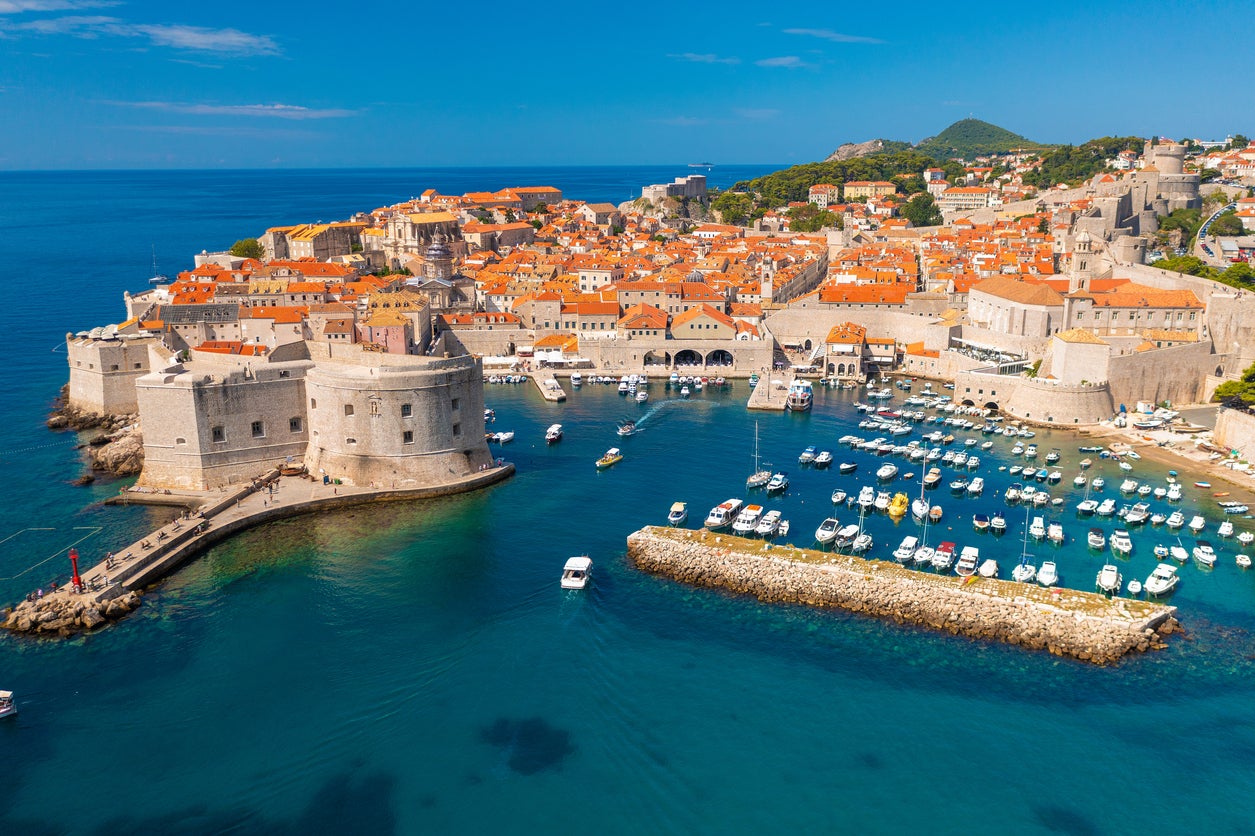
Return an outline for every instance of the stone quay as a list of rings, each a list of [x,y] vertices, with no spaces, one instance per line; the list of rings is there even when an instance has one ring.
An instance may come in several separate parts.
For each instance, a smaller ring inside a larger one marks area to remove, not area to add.
[[[1047,589],[1010,581],[941,575],[909,570],[892,563],[785,546],[710,532],[648,526],[630,534],[627,540],[629,561],[640,570],[696,586],[752,595],[763,601],[841,609],[982,640],[999,641],[1099,665],[1113,664],[1126,654],[1164,647],[1162,638],[1178,628],[1175,607],[1147,601],[1105,596],[1069,589]]]

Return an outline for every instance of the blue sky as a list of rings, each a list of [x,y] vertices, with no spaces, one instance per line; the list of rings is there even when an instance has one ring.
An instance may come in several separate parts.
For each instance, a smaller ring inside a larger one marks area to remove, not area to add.
[[[1108,134],[1216,137],[1254,130],[1255,88],[1243,82],[1243,59],[1255,46],[1249,2],[956,4],[794,2],[546,3],[306,3],[222,1],[202,4],[113,0],[0,0],[0,169],[158,168],[626,164],[709,160],[722,163],[799,162],[821,159],[841,142],[882,137],[917,141],[970,114],[1043,142],[1073,142]]]

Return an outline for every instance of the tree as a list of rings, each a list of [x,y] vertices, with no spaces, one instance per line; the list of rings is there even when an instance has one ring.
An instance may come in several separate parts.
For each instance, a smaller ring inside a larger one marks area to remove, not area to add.
[[[254,238],[239,239],[229,250],[229,254],[239,257],[260,260],[263,258],[264,254],[263,248],[258,240]]]
[[[1037,227],[1037,231],[1040,233],[1046,234],[1050,232],[1050,221],[1049,216],[1042,216]]]
[[[1217,216],[1208,229],[1210,234],[1216,236],[1233,236],[1242,235],[1244,231],[1243,224],[1233,211],[1229,211]]]
[[[727,224],[740,225],[746,222],[754,208],[754,202],[751,196],[743,192],[726,191],[721,193],[711,201],[711,209],[718,213],[722,222]]]
[[[943,219],[941,214],[932,195],[927,192],[920,192],[911,197],[900,211],[901,216],[907,219],[916,227],[936,226],[942,223]]]
[[[789,209],[787,214],[790,219],[790,230],[794,232],[815,232],[825,227],[834,228],[840,228],[841,220],[839,216],[827,210],[821,210],[814,204],[809,204]]]
[[[1249,145],[1250,141],[1245,135],[1239,134],[1234,134],[1226,150],[1240,150],[1245,148]]]
[[[1222,174],[1219,170],[1210,168],[1204,168],[1200,173],[1200,183],[1207,183],[1219,178]]]

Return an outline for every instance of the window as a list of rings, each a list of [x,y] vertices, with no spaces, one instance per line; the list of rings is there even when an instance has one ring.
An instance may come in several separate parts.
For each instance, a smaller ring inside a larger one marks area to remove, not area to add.
[[[451,403],[451,408],[454,410],[458,410],[460,407],[460,398],[452,398]]]
[[[1075,320],[1079,321],[1083,320],[1084,316],[1084,312],[1077,312],[1075,316]]]
[[[264,423],[261,421],[255,421],[251,423],[251,433],[254,438],[260,438],[265,436],[264,427]]]
[[[407,418],[412,416],[412,405],[408,403],[402,403],[401,406],[401,417]]]
[[[357,445],[357,439],[352,437],[346,437],[346,444],[351,445]]]
[[[138,363],[134,363],[133,368],[136,369],[140,369],[141,367],[141,363],[136,362]]]
[[[290,432],[295,433],[301,432],[302,428],[302,419],[299,417],[292,417],[289,421]]]
[[[1189,321],[1193,322],[1196,318],[1196,312],[1191,311],[1189,314]]]
[[[312,398],[310,400],[310,407],[311,409],[315,409],[317,408],[317,404],[316,399]]]
[[[460,436],[461,432],[460,423],[454,423],[452,426],[452,432],[453,436]]]
[[[119,366],[118,364],[112,364],[111,367],[111,371],[118,371],[120,367]]]
[[[414,436],[413,431],[408,430],[403,432],[403,444],[410,444],[414,443]]]
[[[216,426],[211,429],[211,440],[215,443],[220,443],[225,442],[225,434],[224,427],[220,426]]]
[[[344,414],[347,418],[354,415],[354,408],[352,404],[344,404]]]
[[[279,378],[290,378],[290,370],[280,370],[278,374]]]
[[[178,437],[175,439],[175,443],[178,447],[186,444],[186,439],[183,437]]]

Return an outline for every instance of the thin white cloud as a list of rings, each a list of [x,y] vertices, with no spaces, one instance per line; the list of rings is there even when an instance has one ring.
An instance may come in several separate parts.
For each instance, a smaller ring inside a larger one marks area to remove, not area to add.
[[[122,102],[112,101],[106,104],[132,108],[193,115],[259,117],[292,120],[313,120],[354,116],[356,111],[344,109],[317,109],[278,103],[272,104],[222,105],[215,104],[154,101]]]
[[[756,66],[772,68],[805,68],[814,66],[793,55],[762,59],[755,62]]]
[[[66,11],[116,6],[120,4],[119,0],[0,0],[0,14],[17,14],[29,12],[43,12]]]
[[[699,126],[707,124],[710,121],[704,118],[688,116],[677,116],[653,120],[660,124],[683,127]]]
[[[764,120],[773,118],[781,113],[778,109],[770,108],[735,108],[734,113],[740,118],[748,120]]]
[[[27,33],[39,35],[64,35],[85,39],[93,39],[106,36],[144,39],[154,46],[197,52],[244,56],[252,55],[269,56],[281,54],[281,49],[270,36],[248,33],[232,28],[212,28],[174,24],[133,24],[115,17],[92,15],[69,15],[14,23],[0,20],[0,36]]]
[[[677,54],[670,54],[666,56],[672,59],[695,63],[716,64],[740,64],[740,59],[736,57],[725,57],[714,54],[706,53],[701,54],[695,53],[688,52]]]
[[[883,40],[876,38],[844,34],[828,29],[796,28],[782,30],[787,34],[815,37],[838,43],[857,44],[885,44]]]

